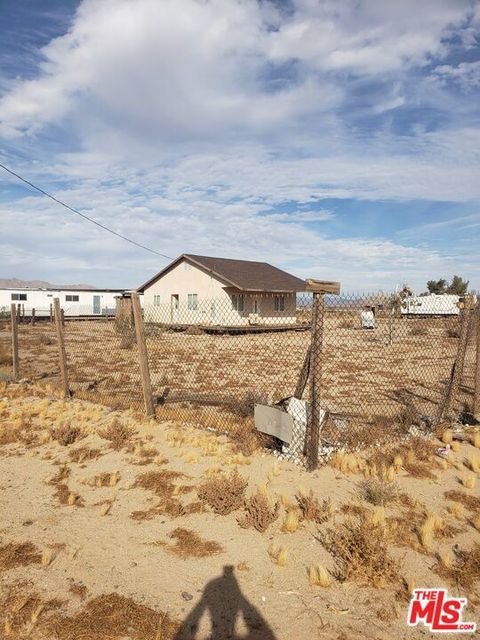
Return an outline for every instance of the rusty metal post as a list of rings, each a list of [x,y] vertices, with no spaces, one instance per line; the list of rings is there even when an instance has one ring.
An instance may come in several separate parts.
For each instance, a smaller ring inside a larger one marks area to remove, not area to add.
[[[321,407],[320,403],[321,391],[322,357],[324,324],[324,295],[320,293],[313,293],[313,306],[312,329],[310,364],[310,395],[309,412],[307,424],[306,441],[307,469],[310,470],[316,469],[318,465],[318,453],[320,437],[320,413]]]
[[[11,303],[11,320],[12,342],[12,374],[15,381],[19,379],[19,362],[18,339],[18,324],[17,311],[15,303]]]
[[[139,358],[139,362],[144,400],[146,412],[147,416],[154,416],[155,414],[148,359],[148,354],[146,346],[145,331],[139,296],[137,293],[133,293],[131,297],[137,343]]]
[[[59,298],[54,298],[54,315],[58,342],[59,356],[60,370],[64,395],[65,398],[69,398],[71,394],[70,393],[68,377],[67,362],[64,338],[64,333],[62,321],[62,317]]]

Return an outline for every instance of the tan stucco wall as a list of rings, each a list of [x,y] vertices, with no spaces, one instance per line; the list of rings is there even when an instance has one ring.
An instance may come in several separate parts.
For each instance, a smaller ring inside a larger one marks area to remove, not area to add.
[[[164,323],[240,325],[249,323],[249,316],[254,310],[254,297],[258,302],[258,313],[262,324],[273,323],[295,323],[295,295],[285,295],[285,310],[281,312],[274,312],[274,298],[272,294],[262,295],[245,294],[244,312],[237,312],[232,305],[231,293],[236,291],[208,273],[183,260],[144,291],[145,321],[150,322],[160,322]],[[192,310],[187,307],[188,294],[198,294],[198,310]],[[178,295],[179,303],[178,311],[172,307],[172,294]],[[154,296],[160,296],[160,306],[154,306]]]

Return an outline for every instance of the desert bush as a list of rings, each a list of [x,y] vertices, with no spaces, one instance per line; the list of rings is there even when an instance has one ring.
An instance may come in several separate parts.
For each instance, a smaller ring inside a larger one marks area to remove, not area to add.
[[[469,592],[480,579],[480,545],[476,542],[471,549],[467,551],[462,550],[455,546],[454,549],[455,557],[445,564],[440,558],[434,569],[436,573],[447,580],[458,589],[459,588]]]
[[[394,582],[398,575],[398,564],[388,555],[388,539],[385,528],[363,520],[347,520],[335,529],[331,529],[319,539],[323,545],[333,556],[336,567],[336,577],[341,581],[354,581],[379,587],[388,582]]]
[[[61,445],[66,446],[74,443],[82,434],[81,429],[67,424],[62,424],[57,427],[53,428],[50,432],[53,439],[57,440]]]
[[[103,438],[111,442],[111,447],[115,450],[120,450],[125,446],[134,434],[135,430],[124,425],[119,420],[115,419],[108,426],[105,430],[99,432],[99,435]]]
[[[459,338],[459,333],[458,329],[450,328],[449,328],[445,330],[445,333],[446,337],[451,338]]]
[[[175,540],[175,544],[171,544],[167,546],[170,551],[181,557],[195,557],[200,558],[218,554],[224,551],[223,547],[215,541],[205,540],[193,531],[182,528],[175,528],[168,536]]]
[[[239,416],[242,418],[246,418],[253,415],[255,404],[269,404],[268,397],[264,394],[248,392],[243,397],[233,400],[228,404],[227,409],[234,414]]]
[[[313,521],[319,524],[327,521],[331,516],[333,512],[332,502],[330,498],[325,499],[321,502],[314,495],[312,489],[308,494],[301,489],[295,496],[299,508],[303,518],[306,520]]]
[[[38,337],[38,344],[44,346],[48,346],[53,344],[54,340],[49,336],[45,334],[40,334]]]
[[[235,471],[230,474],[219,474],[212,477],[198,487],[197,492],[199,499],[209,505],[214,512],[222,515],[226,515],[240,508],[243,504],[248,481]]]
[[[13,543],[13,542],[0,547],[0,570],[6,570],[15,568],[19,566],[25,566],[29,564],[41,562],[41,554],[34,544],[30,542],[20,543]]]
[[[384,506],[395,499],[398,494],[398,485],[383,478],[374,478],[367,478],[359,484],[359,488],[361,497],[368,502],[376,506]]]
[[[278,502],[273,503],[265,492],[258,490],[253,495],[245,501],[245,514],[238,519],[239,525],[244,528],[252,527],[261,533],[265,532],[272,522],[274,522],[278,516],[279,506]]]

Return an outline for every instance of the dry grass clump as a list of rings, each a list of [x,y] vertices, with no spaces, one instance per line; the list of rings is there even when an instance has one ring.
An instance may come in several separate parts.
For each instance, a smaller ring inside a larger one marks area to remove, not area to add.
[[[179,629],[179,624],[173,621],[168,614],[154,610],[115,593],[98,596],[90,600],[79,612],[71,616],[67,616],[56,614],[50,617],[42,627],[45,631],[46,637],[55,638],[59,640],[75,640],[79,639],[98,640],[112,640],[116,638],[128,638],[132,640],[158,639],[171,640]]]
[[[301,488],[295,497],[303,519],[316,522],[316,523],[320,524],[327,521],[333,514],[333,506],[330,498],[325,499],[321,502],[314,495],[311,489],[308,494],[307,492]]]
[[[37,636],[33,632],[35,627],[42,623],[46,613],[59,608],[62,604],[61,600],[53,599],[45,601],[39,596],[33,593],[27,594],[20,589],[12,588],[8,594],[2,600],[0,606],[2,625],[0,633],[1,638],[24,638]],[[41,637],[45,637],[42,632]]]
[[[71,506],[75,505],[80,507],[84,506],[84,501],[82,497],[70,491],[68,486],[65,480],[70,476],[70,470],[66,465],[62,465],[57,473],[49,482],[49,484],[55,486],[55,496],[61,504]]]
[[[273,503],[269,496],[258,488],[252,496],[245,500],[245,511],[244,515],[238,518],[238,522],[241,527],[246,528],[252,527],[261,533],[265,532],[272,522],[276,520],[278,516],[279,506],[278,502]],[[297,528],[298,526],[298,515],[297,517]]]
[[[473,496],[468,494],[463,491],[457,490],[449,490],[444,493],[444,497],[448,500],[461,503],[470,511],[480,511],[480,496]]]
[[[245,493],[248,483],[236,470],[229,474],[218,474],[213,476],[197,488],[197,492],[199,499],[207,504],[216,513],[222,515],[226,515],[240,508],[244,502]]]
[[[119,479],[119,475],[118,471],[111,472],[113,473],[104,472],[96,475],[91,483],[97,487],[113,487],[117,484]]]
[[[286,548],[282,545],[278,546],[277,544],[272,543],[268,551],[270,556],[277,565],[282,567],[286,566],[288,558],[288,552]]]
[[[476,479],[475,476],[466,474],[462,476],[461,481],[462,485],[466,488],[468,489],[472,489],[474,488],[476,483]]]
[[[80,428],[65,424],[62,424],[57,427],[53,428],[50,432],[53,439],[57,440],[62,446],[67,446],[72,444],[83,435]]]
[[[86,446],[84,446],[71,450],[69,453],[70,461],[80,463],[90,460],[96,459],[102,455],[100,450],[95,448],[91,448]]]
[[[193,531],[182,528],[175,528],[168,536],[175,540],[175,544],[167,545],[167,549],[176,555],[183,558],[192,557],[200,558],[215,555],[225,551],[221,545],[214,541],[205,540]]]
[[[467,458],[467,464],[471,471],[475,473],[480,473],[480,455],[476,453],[472,454],[470,454]]]
[[[308,572],[309,582],[311,586],[319,586],[325,588],[329,587],[332,581],[329,573],[323,566],[319,565],[313,565],[309,567]]]
[[[480,448],[480,431],[477,431],[472,435],[471,442],[474,447],[479,448]]]
[[[13,360],[12,357],[10,350],[4,344],[0,344],[0,365],[8,365],[8,366],[12,365]]]
[[[112,450],[120,450],[127,445],[132,437],[135,433],[135,430],[121,423],[118,419],[114,419],[108,426],[107,428],[99,432],[99,435],[103,438],[110,441]]]
[[[434,535],[443,530],[444,526],[444,523],[441,517],[436,514],[429,514],[422,525],[419,532],[421,542],[424,548],[428,551],[432,551],[433,545]]]
[[[364,584],[380,587],[389,582],[394,582],[398,577],[398,564],[388,555],[388,538],[385,528],[363,520],[347,520],[335,529],[331,529],[320,539],[325,548],[332,554],[336,565],[336,577],[341,581],[353,581]]]
[[[354,474],[361,473],[365,467],[365,463],[363,459],[356,454],[352,453],[346,453],[338,450],[332,457],[329,464],[334,468],[339,470],[345,474]]]
[[[455,546],[454,551],[455,555],[454,559],[449,558],[449,562],[445,562],[445,558],[440,560],[434,568],[436,573],[447,580],[453,585],[464,590],[468,593],[480,579],[480,546],[477,542],[469,551],[464,551]]]
[[[398,494],[398,486],[394,483],[383,478],[368,478],[359,483],[360,494],[363,499],[376,506],[383,506],[395,500]]]
[[[300,521],[299,514],[299,510],[294,508],[295,509],[289,509],[286,514],[282,527],[283,532],[293,533],[298,530],[299,525]]]
[[[0,570],[8,570],[20,566],[25,566],[31,564],[40,564],[42,560],[42,555],[34,544],[30,542],[20,543],[14,543],[12,542],[0,547]]]

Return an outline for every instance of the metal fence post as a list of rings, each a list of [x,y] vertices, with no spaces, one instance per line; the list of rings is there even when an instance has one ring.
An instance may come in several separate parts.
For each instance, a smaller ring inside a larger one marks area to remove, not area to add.
[[[318,454],[320,435],[320,407],[321,384],[323,339],[324,319],[324,296],[320,293],[313,293],[312,333],[310,363],[310,399],[308,423],[307,422],[306,444],[307,466],[308,470],[313,470],[317,468],[318,464]]]
[[[65,398],[70,398],[70,392],[68,378],[67,362],[63,328],[61,311],[59,298],[54,298],[54,317],[56,326],[56,330],[58,342],[60,368],[63,390]]]
[[[11,320],[12,342],[12,369],[13,379],[16,381],[19,377],[19,362],[18,339],[18,331],[17,312],[15,303],[11,303]]]
[[[473,413],[474,417],[478,420],[480,420],[480,300],[475,311],[475,331],[476,335],[475,354],[474,388]]]
[[[460,332],[456,356],[450,379],[447,385],[446,392],[443,400],[440,404],[436,422],[439,423],[443,420],[448,420],[451,416],[452,406],[457,397],[463,374],[465,360],[467,348],[470,322],[472,316],[471,307],[467,298],[460,312]]]
[[[132,293],[132,305],[139,358],[139,362],[146,413],[149,416],[154,416],[155,414],[152,391],[147,352],[143,317],[139,297],[137,293]]]

